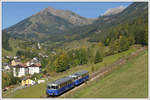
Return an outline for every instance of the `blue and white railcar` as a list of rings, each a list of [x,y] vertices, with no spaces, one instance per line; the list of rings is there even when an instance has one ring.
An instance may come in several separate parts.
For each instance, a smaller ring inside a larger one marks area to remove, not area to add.
[[[60,79],[59,79],[53,82],[51,82],[47,84],[47,88],[46,92],[48,96],[57,96],[72,88],[74,87],[74,79],[71,77],[65,77]]]
[[[74,83],[76,86],[88,80],[89,79],[89,75],[88,71],[81,71],[79,72],[78,72],[69,76],[70,77],[74,78]]]

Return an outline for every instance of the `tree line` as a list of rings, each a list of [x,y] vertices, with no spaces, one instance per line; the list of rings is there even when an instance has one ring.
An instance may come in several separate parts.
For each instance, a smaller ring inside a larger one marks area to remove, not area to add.
[[[11,69],[11,72],[2,72],[2,88],[6,88],[4,87],[12,85],[19,83],[21,80],[20,78],[16,77],[13,76],[13,73]]]
[[[129,45],[137,44],[148,45],[148,17],[140,17],[136,19],[130,22],[130,21],[123,24],[121,24],[117,26],[111,28],[107,33],[108,33],[103,42],[106,46],[113,41],[117,40],[121,37],[122,37],[126,38]]]
[[[4,31],[2,31],[2,48],[6,49],[7,50],[11,50],[12,48],[10,46],[9,41],[10,35]]]
[[[96,49],[94,48],[90,48],[82,47],[82,48],[70,50],[71,51],[67,51],[59,50],[61,51],[56,53],[58,54],[54,55],[53,55],[49,58],[48,65],[46,65],[47,69],[47,72],[51,71],[62,72],[72,67],[75,67],[79,65],[82,65],[90,63],[96,63],[101,62],[104,56],[102,56],[103,54],[102,50],[97,49],[95,53],[93,51]]]

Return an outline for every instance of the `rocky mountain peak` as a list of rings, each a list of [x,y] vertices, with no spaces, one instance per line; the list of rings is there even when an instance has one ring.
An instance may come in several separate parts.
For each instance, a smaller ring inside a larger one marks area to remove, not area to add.
[[[90,24],[94,21],[93,20],[82,17],[77,14],[74,13],[68,10],[58,10],[53,8],[49,6],[49,7],[44,9],[44,10],[40,12],[40,15],[45,15],[49,13],[55,16],[57,16],[64,19],[64,20],[69,21],[69,23],[73,24],[74,25],[80,25],[78,26],[82,25],[80,26]]]
[[[56,10],[50,6],[49,5],[47,9],[50,11]]]
[[[112,8],[108,9],[104,14],[103,16],[107,16],[117,14],[123,11],[126,7],[124,6],[118,6],[120,7]]]

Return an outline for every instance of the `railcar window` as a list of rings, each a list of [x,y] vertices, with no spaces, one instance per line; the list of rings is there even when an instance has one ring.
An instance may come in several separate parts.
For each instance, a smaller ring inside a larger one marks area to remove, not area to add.
[[[58,89],[58,86],[51,86],[51,89]]]
[[[55,86],[55,89],[58,89],[58,86]]]
[[[59,84],[58,88],[61,88]]]
[[[51,86],[51,89],[55,89],[55,86]]]
[[[65,83],[62,83],[62,87],[66,86],[65,85]]]
[[[82,78],[82,75],[81,77],[80,75],[78,79]]]
[[[60,86],[61,89],[63,87],[61,83]]]
[[[61,87],[63,87],[63,83],[61,83]]]
[[[68,85],[69,81],[68,82],[67,80],[66,85]]]
[[[48,89],[50,89],[50,86],[47,86]]]
[[[78,79],[76,78],[78,77],[74,77],[74,80]]]
[[[70,80],[69,84],[71,84],[72,80]]]

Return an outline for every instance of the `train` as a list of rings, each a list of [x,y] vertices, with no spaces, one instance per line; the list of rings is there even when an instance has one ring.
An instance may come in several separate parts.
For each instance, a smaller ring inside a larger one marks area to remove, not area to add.
[[[84,71],[77,72],[73,74],[66,77],[64,77],[60,79],[56,80],[52,82],[49,82],[47,85],[46,92],[47,96],[58,96],[71,89],[83,83],[88,80],[89,80],[89,72],[84,70]]]

